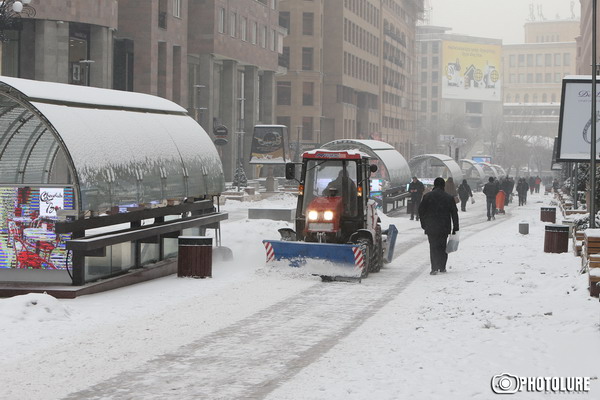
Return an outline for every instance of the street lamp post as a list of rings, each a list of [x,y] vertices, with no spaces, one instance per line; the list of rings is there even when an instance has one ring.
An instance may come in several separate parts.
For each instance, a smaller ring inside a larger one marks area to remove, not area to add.
[[[240,102],[240,116],[238,125],[237,138],[238,142],[237,151],[237,167],[234,175],[233,184],[235,187],[236,185],[239,192],[240,186],[245,187],[247,186],[247,179],[244,168],[243,161],[243,153],[244,129],[244,104],[245,98],[240,98],[236,99]]]
[[[300,154],[300,134],[303,127],[302,125],[298,125],[297,128],[297,132],[296,149],[294,162],[299,162]]]
[[[10,40],[6,31],[21,30],[22,28],[22,24],[21,17],[24,16],[31,18],[35,16],[36,10],[28,4],[32,1],[30,0],[4,0],[0,2],[0,42],[5,42]]]
[[[208,109],[205,107],[200,107],[200,99],[201,89],[206,88],[206,85],[196,84],[194,86],[194,97],[193,101],[194,105],[195,119],[200,125],[202,125],[203,117],[203,111]]]
[[[597,0],[592,0],[592,85],[591,108],[591,139],[590,162],[590,205],[589,203],[590,219],[589,228],[595,228],[595,216],[596,212],[595,208],[596,188],[596,135],[597,115],[596,111],[597,91],[596,89],[597,85],[597,41],[596,36],[597,32]]]

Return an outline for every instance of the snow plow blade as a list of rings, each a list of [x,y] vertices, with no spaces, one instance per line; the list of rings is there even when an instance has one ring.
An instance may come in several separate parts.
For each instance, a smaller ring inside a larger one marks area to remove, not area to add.
[[[355,278],[360,279],[365,265],[364,257],[359,245],[349,244],[312,243],[304,242],[269,240],[264,240],[263,243],[266,249],[267,255],[267,262],[278,261],[286,261],[290,267],[305,268],[307,273],[334,278]],[[311,263],[312,260],[326,261],[326,263]]]

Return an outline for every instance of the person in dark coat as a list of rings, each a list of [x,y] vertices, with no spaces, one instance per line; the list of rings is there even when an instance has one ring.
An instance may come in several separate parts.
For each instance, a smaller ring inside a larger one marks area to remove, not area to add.
[[[527,194],[529,190],[529,186],[525,178],[520,178],[517,185],[517,190],[519,201],[519,206],[524,205],[526,204]]]
[[[453,197],[444,191],[445,183],[443,178],[439,177],[434,180],[434,187],[432,191],[424,195],[419,208],[419,215],[422,227],[427,235],[430,246],[431,275],[435,275],[439,272],[446,272],[446,266],[448,255],[446,251],[447,238],[450,233],[454,234],[459,231],[459,224],[458,211]]]
[[[535,177],[531,176],[530,176],[528,180],[528,184],[530,192],[530,194],[534,194],[533,193],[535,189]]]
[[[488,220],[495,219],[496,205],[496,196],[499,191],[499,185],[495,182],[493,177],[489,177],[488,182],[484,185],[483,192],[486,196],[486,202],[487,216]]]
[[[417,221],[419,220],[419,216],[418,211],[419,207],[423,194],[424,190],[424,186],[422,182],[418,180],[416,176],[412,176],[412,181],[409,185],[408,189],[410,193],[411,199],[411,215],[410,219],[413,220],[415,213]]]
[[[461,203],[461,211],[465,212],[466,210],[466,206],[468,199],[473,197],[471,189],[469,185],[468,184],[466,179],[464,179],[462,183],[459,185],[458,190],[458,195],[460,199]]]

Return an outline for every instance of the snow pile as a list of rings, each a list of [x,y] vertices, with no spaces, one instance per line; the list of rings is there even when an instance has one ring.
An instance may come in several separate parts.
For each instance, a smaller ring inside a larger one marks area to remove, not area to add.
[[[70,319],[70,312],[68,308],[62,304],[55,298],[47,294],[30,293],[28,294],[5,299],[0,299],[0,320],[16,322],[22,321],[31,322],[38,322],[64,320]]]

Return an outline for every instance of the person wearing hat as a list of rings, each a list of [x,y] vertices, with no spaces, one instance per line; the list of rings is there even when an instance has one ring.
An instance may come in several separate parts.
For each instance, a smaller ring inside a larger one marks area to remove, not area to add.
[[[418,180],[416,176],[412,176],[412,181],[409,185],[408,189],[410,193],[411,199],[410,197],[411,203],[411,215],[410,219],[413,220],[415,215],[418,222],[419,218],[418,211],[423,194],[424,190],[424,186],[422,182]]]
[[[446,266],[448,255],[446,251],[447,238],[450,233],[454,234],[459,231],[459,221],[458,212],[454,197],[445,192],[445,182],[443,178],[439,177],[434,180],[434,187],[432,191],[424,195],[419,208],[418,212],[420,219],[421,225],[428,237],[430,247],[431,275],[435,275],[439,272],[446,273]]]

